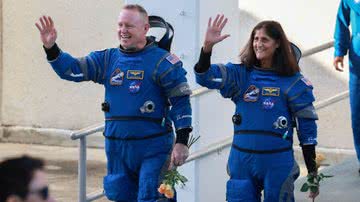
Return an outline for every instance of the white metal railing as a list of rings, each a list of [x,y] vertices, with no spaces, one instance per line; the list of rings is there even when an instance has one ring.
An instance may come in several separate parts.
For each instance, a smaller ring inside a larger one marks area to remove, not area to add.
[[[98,191],[87,196],[86,193],[86,175],[87,171],[86,166],[86,138],[87,136],[104,130],[104,123],[74,131],[71,135],[71,139],[74,140],[80,139],[79,144],[79,151],[78,172],[79,190],[79,194],[78,198],[79,202],[88,202],[93,201],[100,198],[104,196],[104,191]],[[229,137],[207,146],[200,150],[190,154],[189,158],[187,159],[186,163],[196,160],[209,155],[213,153],[218,152],[225,148],[230,146],[232,141],[232,136]],[[345,91],[334,96],[324,100],[314,103],[316,109],[320,109],[342,100],[349,96],[349,91]],[[334,42],[331,41],[303,52],[302,57],[303,58],[314,54],[330,48],[332,47]],[[211,91],[213,91],[203,87],[199,87],[201,88],[194,89],[191,98],[198,97]]]

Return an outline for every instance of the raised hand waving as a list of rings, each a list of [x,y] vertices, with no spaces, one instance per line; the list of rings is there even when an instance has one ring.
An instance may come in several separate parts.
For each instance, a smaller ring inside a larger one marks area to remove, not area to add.
[[[229,34],[221,35],[221,33],[226,24],[228,20],[228,19],[223,16],[225,15],[220,15],[218,14],[215,18],[213,22],[211,16],[208,21],[208,25],[206,33],[204,42],[203,47],[204,52],[210,52],[215,44],[221,41],[230,36]]]
[[[40,32],[40,36],[41,40],[42,41],[45,48],[50,48],[54,45],[57,38],[57,34],[56,30],[54,26],[54,23],[51,17],[49,16],[43,16],[39,18],[39,22],[34,23]]]

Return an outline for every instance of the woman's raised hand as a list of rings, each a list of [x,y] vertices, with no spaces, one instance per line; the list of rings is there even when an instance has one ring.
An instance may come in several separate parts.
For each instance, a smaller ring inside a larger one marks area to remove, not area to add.
[[[207,29],[203,46],[203,51],[206,52],[210,52],[215,44],[221,41],[230,36],[229,34],[221,35],[221,33],[226,24],[228,20],[228,19],[223,16],[225,15],[220,15],[218,14],[212,23],[212,17],[209,18],[208,25]]]

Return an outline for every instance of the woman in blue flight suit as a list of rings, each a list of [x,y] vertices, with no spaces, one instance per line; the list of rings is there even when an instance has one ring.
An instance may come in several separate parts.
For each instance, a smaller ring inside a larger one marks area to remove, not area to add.
[[[334,65],[336,69],[341,72],[343,71],[343,59],[349,49],[349,88],[350,100],[351,114],[352,126],[354,141],[355,148],[357,155],[358,160],[360,164],[360,0],[341,0],[338,10],[336,21],[335,31],[334,36],[335,40],[334,47],[335,51],[334,56]],[[351,36],[349,27],[351,24]],[[359,171],[360,174],[360,168]]]
[[[213,46],[230,35],[220,35],[228,20],[222,15],[217,15],[213,22],[209,19],[207,30],[199,61],[195,66],[196,81],[201,85],[211,89],[219,89],[221,94],[225,98],[229,98],[236,104],[236,110],[232,120],[234,124],[234,138],[228,162],[228,166],[230,178],[227,184],[227,201],[233,202],[244,201],[248,202],[261,201],[261,191],[264,190],[264,201],[268,202],[281,201],[294,201],[294,182],[299,174],[299,167],[294,159],[292,145],[293,128],[297,126],[298,136],[303,152],[309,175],[315,176],[317,172],[315,161],[315,146],[317,142],[317,127],[315,122],[318,118],[312,103],[315,99],[312,92],[312,84],[300,74],[300,70],[290,44],[280,24],[273,21],[264,21],[255,26],[248,42],[240,55],[242,64],[210,64],[211,51]],[[309,197],[314,198],[319,194],[310,192]]]

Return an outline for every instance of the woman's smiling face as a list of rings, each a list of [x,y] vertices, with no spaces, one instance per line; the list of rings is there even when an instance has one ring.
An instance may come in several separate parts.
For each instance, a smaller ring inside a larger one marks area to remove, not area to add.
[[[261,67],[271,67],[272,65],[272,59],[274,54],[276,50],[279,46],[279,43],[275,40],[266,34],[265,30],[266,29],[262,28],[255,31],[253,42],[253,49],[257,59],[260,61]]]

